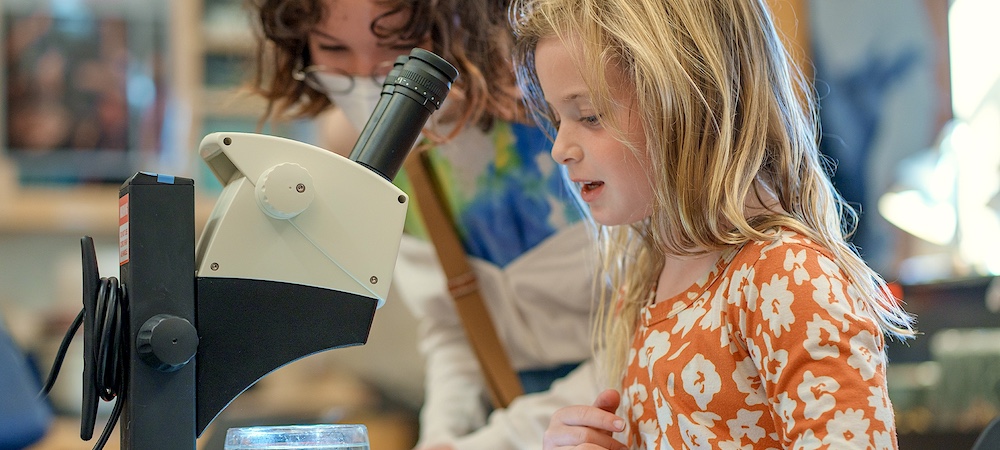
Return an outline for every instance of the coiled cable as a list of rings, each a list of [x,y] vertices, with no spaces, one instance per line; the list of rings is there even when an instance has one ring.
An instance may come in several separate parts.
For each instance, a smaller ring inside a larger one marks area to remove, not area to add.
[[[60,344],[45,383],[38,396],[43,397],[48,395],[55,383],[71,342],[82,324],[84,328],[84,376],[81,436],[82,440],[91,440],[96,422],[98,397],[108,402],[116,401],[100,438],[95,442],[94,450],[100,450],[104,448],[121,414],[127,374],[124,365],[127,349],[125,345],[124,309],[127,302],[127,293],[124,285],[115,277],[97,278],[96,263],[92,239],[86,235],[82,240],[84,267],[84,307],[75,318]],[[95,289],[89,289],[94,278],[97,282]]]

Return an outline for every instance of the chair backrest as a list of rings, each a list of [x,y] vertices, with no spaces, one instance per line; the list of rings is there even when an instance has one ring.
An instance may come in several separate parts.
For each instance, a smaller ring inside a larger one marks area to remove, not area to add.
[[[37,397],[41,387],[37,375],[31,370],[24,353],[12,339],[3,325],[3,318],[0,314],[0,449],[12,449],[23,448],[37,441],[43,437],[52,420],[52,411],[45,399]]]
[[[972,450],[993,450],[1000,449],[1000,415],[991,421],[983,430],[973,445]]]

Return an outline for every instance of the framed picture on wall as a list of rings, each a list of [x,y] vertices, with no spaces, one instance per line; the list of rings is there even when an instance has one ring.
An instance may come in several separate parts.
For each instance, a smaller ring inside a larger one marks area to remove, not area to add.
[[[0,58],[1,95],[0,108],[0,144],[6,157],[15,163],[21,184],[60,183],[120,183],[139,170],[151,170],[164,148],[164,139],[168,139],[166,68],[169,42],[166,3],[158,0],[138,1],[56,1],[6,0],[0,4],[0,30],[3,46]]]

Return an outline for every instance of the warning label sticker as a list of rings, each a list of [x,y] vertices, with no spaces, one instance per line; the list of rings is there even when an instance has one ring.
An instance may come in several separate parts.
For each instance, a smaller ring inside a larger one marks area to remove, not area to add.
[[[123,265],[129,262],[129,194],[126,194],[119,198],[119,266]]]

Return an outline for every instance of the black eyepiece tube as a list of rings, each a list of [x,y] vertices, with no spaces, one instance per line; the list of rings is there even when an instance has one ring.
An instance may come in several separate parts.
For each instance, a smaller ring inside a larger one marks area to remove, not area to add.
[[[429,116],[441,106],[454,81],[458,76],[458,71],[449,63],[437,55],[424,49],[414,48],[408,57],[398,57],[384,84],[380,99],[350,154],[350,159],[365,166],[391,181],[397,174],[409,152],[418,138]]]
[[[405,62],[410,59],[408,55],[400,55],[394,62],[383,83],[380,97],[370,117],[360,135],[349,157],[352,160],[357,161],[359,155],[358,154],[363,147],[361,143],[367,142],[380,119],[384,113],[395,88],[395,81],[398,77]]]

